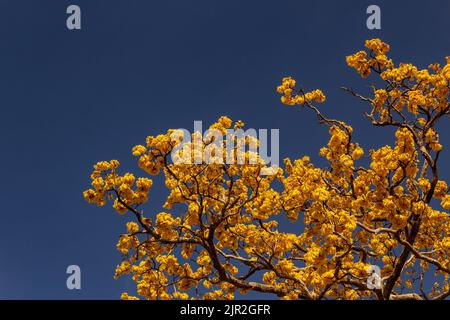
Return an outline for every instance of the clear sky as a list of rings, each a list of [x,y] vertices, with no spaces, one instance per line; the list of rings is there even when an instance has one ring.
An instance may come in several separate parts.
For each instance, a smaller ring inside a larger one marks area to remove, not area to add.
[[[338,88],[345,85],[367,93],[370,82],[363,80],[345,64],[345,56],[361,49],[365,39],[379,37],[391,45],[391,55],[397,62],[411,62],[422,68],[433,62],[444,62],[444,57],[450,54],[450,3],[446,1],[310,1],[288,0],[281,1],[203,0],[152,1],[136,0],[0,0],[0,164],[2,180],[0,184],[0,299],[117,299],[122,291],[130,290],[135,286],[128,279],[113,280],[114,269],[121,259],[115,244],[128,218],[119,216],[111,207],[97,208],[87,204],[82,197],[82,191],[89,186],[91,165],[100,160],[118,159],[125,167],[136,169],[135,158],[131,156],[131,147],[144,142],[147,135],[160,133],[170,128],[192,128],[194,119],[210,123],[221,115],[244,120],[251,128],[280,128],[281,157],[297,158],[307,154],[320,165],[318,150],[328,139],[327,129],[318,125],[314,115],[281,105],[275,89],[283,76],[291,75],[307,89],[321,88],[328,97],[321,109],[328,115],[345,120],[354,127],[356,139],[368,150],[392,142],[391,132],[371,127],[362,116],[365,106]],[[82,30],[69,32],[66,27],[66,7],[71,4],[80,5],[82,13]],[[66,267],[72,264],[80,265],[82,274],[82,289],[69,291],[66,287]],[[366,7],[377,3],[382,9],[382,30],[366,29]],[[166,194],[165,188],[153,187],[147,212],[158,212]],[[444,146],[450,146],[449,127],[442,128],[441,136]],[[449,163],[450,153],[444,151],[440,161]],[[448,166],[440,173],[444,179],[450,178]]]

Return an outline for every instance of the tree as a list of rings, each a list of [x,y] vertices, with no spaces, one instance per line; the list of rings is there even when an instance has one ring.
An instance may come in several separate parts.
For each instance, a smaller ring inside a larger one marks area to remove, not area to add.
[[[353,139],[353,128],[342,121],[326,118],[316,105],[326,100],[321,90],[309,92],[296,88],[296,81],[288,76],[277,89],[283,104],[313,110],[322,124],[329,126],[330,140],[319,152],[329,163],[329,167],[321,169],[313,165],[307,156],[296,160],[284,159],[284,169],[276,168],[269,176],[260,173],[268,168],[256,152],[250,151],[239,152],[241,146],[253,143],[248,137],[228,136],[223,142],[222,154],[212,139],[193,132],[191,141],[182,147],[179,132],[170,129],[166,134],[146,137],[146,146],[138,145],[133,148],[139,167],[151,175],[163,175],[169,194],[161,212],[155,215],[145,214],[142,208],[147,199],[152,180],[146,177],[135,178],[131,173],[120,174],[118,160],[97,163],[92,174],[92,188],[83,193],[87,201],[102,206],[110,199],[119,214],[130,214],[134,220],[127,223],[127,232],[120,236],[117,247],[124,257],[114,276],[130,274],[137,285],[137,294],[148,299],[186,299],[190,297],[209,299],[232,299],[237,289],[243,294],[253,290],[287,299],[444,299],[450,295],[450,214],[449,185],[439,177],[439,156],[442,150],[436,125],[450,114],[449,92],[450,56],[444,67],[434,63],[422,71],[410,64],[395,65],[386,55],[390,46],[376,38],[365,42],[366,49],[345,58],[348,64],[365,79],[372,73],[382,85],[379,90],[373,85],[373,95],[365,96],[350,89],[344,89],[369,107],[364,116],[375,126],[395,128],[395,144],[370,151],[366,157],[366,166],[362,166],[364,151]],[[168,156],[175,150],[177,159],[187,156],[192,161],[200,152],[209,151],[215,161],[195,163],[171,163]],[[210,127],[223,133],[230,128],[241,128],[245,125],[240,121],[233,123],[228,117],[222,117]],[[369,271],[374,265],[380,268],[380,285],[372,285]],[[280,222],[287,219],[296,224],[298,233],[283,232]],[[227,155],[244,163],[225,164],[219,161]],[[424,287],[424,280],[434,282],[431,290]],[[231,140],[235,147],[229,151],[223,147]],[[137,299],[124,293],[122,299]],[[253,157],[257,163],[248,161]]]

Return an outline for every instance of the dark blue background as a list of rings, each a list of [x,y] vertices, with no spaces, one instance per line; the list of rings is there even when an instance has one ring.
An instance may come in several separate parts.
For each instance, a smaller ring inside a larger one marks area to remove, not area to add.
[[[226,0],[168,1],[102,0],[44,1],[0,0],[0,145],[1,149],[0,220],[0,298],[117,299],[124,290],[132,291],[134,286],[129,279],[113,280],[114,269],[121,257],[114,246],[128,218],[119,216],[111,207],[97,208],[86,203],[80,194],[88,185],[92,163],[101,160],[117,159],[126,167],[136,169],[135,159],[131,155],[131,147],[144,141],[146,135],[159,133],[169,128],[192,128],[194,119],[209,123],[221,115],[243,120],[252,128],[280,128],[282,157],[289,156],[295,158],[308,154],[321,165],[317,150],[328,140],[327,129],[318,125],[314,114],[280,105],[275,89],[283,76],[292,75],[308,89],[322,88],[328,97],[322,108],[326,114],[346,121],[354,126],[356,137],[366,149],[378,147],[392,141],[390,130],[371,128],[362,116],[365,106],[338,89],[345,84],[367,93],[369,81],[365,81],[345,65],[345,56],[362,48],[365,39],[379,37],[390,43],[395,61],[413,62],[422,68],[433,62],[444,62],[444,57],[450,54],[450,3],[446,1],[376,1],[382,10],[382,31],[370,31],[365,26],[369,1],[251,1]],[[82,12],[82,31],[66,30],[66,7],[71,4],[80,5]],[[82,290],[67,291],[65,269],[70,264],[80,265],[82,272]],[[151,191],[151,201],[147,206],[149,212],[158,212],[167,190],[157,184]],[[449,162],[449,128],[442,128],[441,138],[447,149],[440,158],[443,165]],[[450,178],[448,166],[441,171],[442,178]]]

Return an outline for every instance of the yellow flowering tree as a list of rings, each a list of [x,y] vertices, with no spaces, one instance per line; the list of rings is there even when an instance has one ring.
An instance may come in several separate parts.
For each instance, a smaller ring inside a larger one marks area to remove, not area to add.
[[[267,167],[256,151],[247,151],[240,155],[239,148],[256,142],[247,137],[227,136],[223,144],[232,139],[234,148],[221,150],[211,137],[204,137],[198,132],[193,133],[191,141],[180,148],[181,140],[175,129],[157,136],[148,136],[145,145],[135,146],[132,151],[141,169],[150,176],[163,175],[169,194],[159,213],[145,212],[143,205],[147,200],[152,181],[149,177],[136,178],[132,173],[119,173],[119,161],[97,162],[91,175],[92,187],[83,193],[88,202],[103,206],[108,200],[119,214],[131,215],[124,234],[120,236],[117,246],[124,259],[117,267],[115,277],[129,274],[136,283],[138,296],[148,299],[232,299],[237,290],[242,294],[253,291],[288,299],[444,299],[450,295],[450,214],[449,185],[439,177],[439,156],[443,149],[436,125],[450,114],[449,92],[450,56],[444,66],[433,64],[423,71],[410,64],[396,64],[386,56],[390,46],[378,39],[366,41],[364,50],[347,57],[346,62],[364,78],[373,73],[383,85],[367,97],[347,88],[346,90],[369,107],[365,115],[373,126],[395,127],[395,144],[366,152],[367,166],[362,165],[365,152],[353,139],[353,128],[341,121],[325,117],[316,105],[326,100],[321,90],[307,92],[296,88],[296,81],[288,76],[277,89],[283,104],[309,109],[316,113],[320,122],[329,126],[329,143],[319,151],[330,165],[323,169],[314,166],[307,157],[295,160],[285,159],[283,168],[272,168],[272,174],[261,174]],[[229,128],[241,128],[245,125],[240,121],[233,123],[228,117],[222,117],[210,127],[224,133]],[[198,159],[199,154],[208,151],[212,158],[207,161],[179,163],[169,161],[174,150],[178,158]],[[371,286],[369,269],[373,265],[380,267],[379,285]],[[284,219],[297,226],[296,232],[283,232]],[[122,299],[138,299],[123,292]],[[220,161],[227,157],[242,161]],[[424,282],[433,283],[432,288],[425,288]]]

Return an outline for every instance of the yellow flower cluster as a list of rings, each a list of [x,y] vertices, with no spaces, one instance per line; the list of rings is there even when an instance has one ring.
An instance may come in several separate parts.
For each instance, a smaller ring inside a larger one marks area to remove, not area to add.
[[[392,60],[387,58],[386,53],[390,50],[389,45],[383,42],[379,39],[372,39],[365,42],[365,47],[371,51],[369,56],[366,51],[359,51],[352,55],[346,57],[346,61],[348,65],[353,68],[364,78],[368,77],[370,74],[372,69],[382,70],[386,68],[390,69],[393,65]]]
[[[446,196],[442,198],[441,204],[442,208],[446,210],[450,210],[450,195],[446,195]]]
[[[436,111],[440,112],[448,110],[448,103],[450,72],[450,56],[446,60],[447,64],[443,67],[438,64],[432,64],[426,69],[419,70],[417,67],[409,63],[400,63],[396,68],[391,59],[386,58],[386,54],[389,50],[389,45],[383,42],[379,39],[366,40],[366,47],[371,52],[360,51],[346,58],[348,65],[353,68],[363,77],[368,77],[372,71],[376,72],[381,79],[389,83],[386,89],[380,89],[376,90],[372,102],[375,111],[379,113],[381,121],[385,122],[392,118],[397,113],[401,113],[404,106],[406,106],[409,113],[415,116]],[[425,127],[427,122],[426,118],[415,118],[419,126]]]
[[[318,89],[313,91],[299,94],[298,93],[294,93],[296,81],[290,77],[284,77],[281,85],[277,87],[277,93],[282,94],[281,101],[284,104],[292,106],[295,105],[300,105],[314,101],[321,103],[325,102],[326,98],[322,91]]]
[[[134,296],[130,296],[128,293],[124,292],[123,294],[122,292],[121,299],[124,300],[139,300],[139,298]]]
[[[426,142],[430,147],[433,151],[440,151],[442,150],[442,146],[439,142],[438,134],[436,132],[433,128],[430,128],[426,131],[425,136],[425,140]]]
[[[366,40],[365,43],[365,47],[372,51],[375,55],[375,56],[379,56],[380,55],[385,54],[390,50],[390,46],[386,43],[383,42],[379,39],[372,39],[370,40]]]
[[[115,192],[118,196],[114,202],[113,206],[121,215],[128,211],[127,207],[145,203],[148,199],[148,192],[152,185],[152,179],[141,177],[136,180],[135,176],[129,172],[122,176],[115,172],[119,165],[118,160],[111,160],[110,162],[101,161],[94,165],[94,170],[91,176],[93,189],[89,189],[84,191],[83,195],[86,201],[90,203],[94,203],[100,206],[105,205],[106,199],[112,197]]]
[[[164,238],[167,239],[172,239],[177,236],[176,228],[179,224],[180,226],[181,219],[179,218],[173,218],[171,214],[166,212],[162,212],[157,214],[155,224],[156,231]]]

